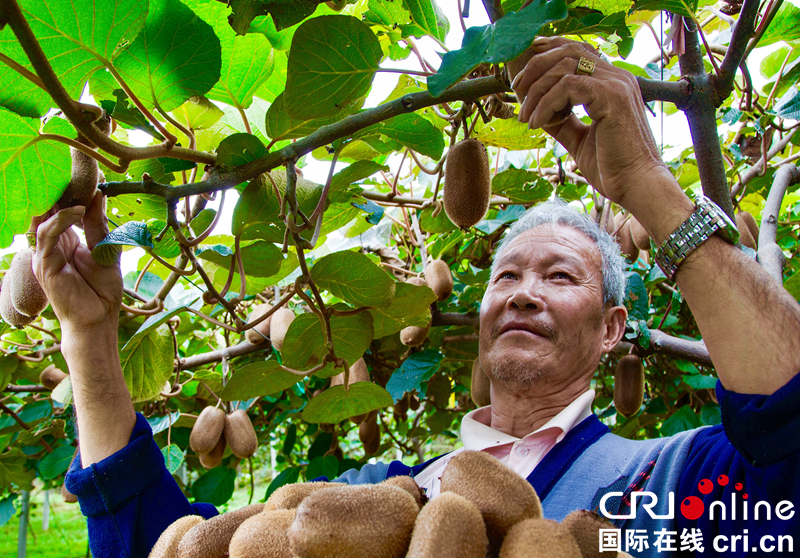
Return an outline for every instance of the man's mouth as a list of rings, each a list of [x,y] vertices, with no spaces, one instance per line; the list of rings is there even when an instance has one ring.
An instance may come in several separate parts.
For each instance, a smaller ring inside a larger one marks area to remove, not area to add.
[[[548,332],[542,327],[537,325],[519,321],[513,321],[504,325],[500,328],[499,335],[500,336],[506,333],[513,332],[523,332],[542,337],[549,337]]]

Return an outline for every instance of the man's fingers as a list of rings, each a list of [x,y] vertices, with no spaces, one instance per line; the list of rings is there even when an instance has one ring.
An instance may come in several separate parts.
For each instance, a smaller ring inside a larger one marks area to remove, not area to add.
[[[515,81],[514,90],[521,102],[527,95],[529,88],[547,72],[566,59],[571,59],[571,74],[577,69],[578,60],[582,57],[588,58],[595,61],[597,67],[605,67],[610,65],[590,46],[584,43],[558,38],[542,41],[538,37],[532,45],[538,53],[530,59],[524,71],[520,73],[523,77]]]
[[[80,221],[85,213],[85,208],[81,206],[77,206],[59,211],[57,214],[38,226],[37,231],[37,242],[36,251],[38,256],[43,259],[48,258],[59,242],[60,235],[66,231],[73,225]]]
[[[91,203],[87,208],[85,216],[83,218],[83,223],[85,236],[89,250],[91,250],[108,234],[109,230],[105,213],[106,209],[106,198],[98,189]]]

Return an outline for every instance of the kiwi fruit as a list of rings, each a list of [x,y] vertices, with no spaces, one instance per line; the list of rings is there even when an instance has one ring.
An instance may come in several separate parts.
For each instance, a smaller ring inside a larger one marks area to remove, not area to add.
[[[398,475],[384,480],[381,484],[396,486],[405,490],[414,498],[420,508],[427,502],[427,498],[424,492],[414,480],[412,476],[408,475]]]
[[[473,360],[471,386],[471,396],[472,400],[477,407],[483,407],[491,404],[490,394],[491,390],[491,385],[490,380],[483,370],[479,357]]]
[[[350,366],[349,382],[350,386],[354,383],[364,381],[370,381],[370,375],[364,360],[360,357],[354,364]],[[332,377],[330,385],[331,387],[344,384],[344,371],[342,373]]]
[[[14,307],[12,303],[11,291],[14,280],[13,276],[10,271],[5,274],[2,283],[2,287],[0,287],[0,315],[4,321],[13,327],[22,328],[34,321],[35,317],[26,316],[18,312]]]
[[[270,327],[270,340],[273,346],[276,350],[280,351],[286,334],[290,325],[295,317],[293,312],[286,308],[281,308],[272,315]]]
[[[407,491],[390,484],[344,486],[340,488],[319,490],[308,496],[297,509],[297,515],[289,530],[289,536],[292,552],[299,558],[347,558],[368,556],[372,558],[403,558],[407,551],[419,507],[415,500]]]
[[[199,454],[206,454],[212,451],[217,445],[225,425],[225,412],[217,407],[209,406],[204,408],[195,423],[191,431],[190,438],[190,446],[192,450]]]
[[[431,326],[429,325],[425,327],[409,326],[401,330],[400,335],[400,339],[403,344],[409,347],[416,347],[422,345],[426,339]]]
[[[407,396],[402,396],[393,406],[393,413],[395,420],[400,421],[406,419],[409,406],[409,401]]]
[[[754,216],[750,213],[742,210],[737,215],[741,221],[745,223],[756,243],[758,242],[760,229],[758,224]],[[739,227],[739,222],[737,219],[737,227]]]
[[[409,397],[409,406],[410,410],[415,411],[419,409],[420,405],[420,401],[418,397],[416,395],[410,394]]]
[[[488,209],[491,196],[491,176],[487,150],[483,143],[473,138],[468,138],[454,145],[450,150],[447,156],[443,197],[443,202],[446,214],[455,225],[463,229],[467,229],[482,220]]]
[[[744,215],[747,214],[746,212],[741,211],[735,215],[736,219],[736,225],[739,231],[740,236],[739,240],[742,245],[757,251],[757,243],[751,231],[750,226],[748,226],[747,219]],[[755,220],[750,216],[751,219]]]
[[[334,487],[346,486],[340,483],[318,482],[307,482],[285,485],[280,487],[273,492],[268,499],[265,505],[265,511],[274,510],[287,510],[297,508],[304,499],[311,494],[319,490]]]
[[[250,418],[244,410],[239,409],[225,416],[224,427],[223,431],[225,440],[234,455],[242,460],[250,457],[255,453],[258,446],[258,439]]]
[[[489,542],[481,513],[473,503],[463,497],[451,492],[443,492],[430,501],[420,512],[417,518],[406,558],[485,558]]]
[[[211,452],[199,454],[199,459],[202,466],[207,469],[212,469],[220,465],[224,456],[226,445],[226,439],[223,431]]]
[[[35,318],[48,306],[48,299],[33,272],[32,266],[33,250],[28,247],[16,253],[10,265],[9,273],[13,274],[14,279],[11,285],[11,298],[14,308],[22,315]]]
[[[614,401],[615,407],[620,414],[627,418],[638,413],[643,402],[644,386],[644,367],[641,358],[636,355],[625,355],[618,362],[616,369],[614,384]]]
[[[546,556],[550,558],[582,558],[581,550],[567,527],[551,520],[543,519],[527,519],[518,523],[510,529],[502,546],[498,558],[527,558],[533,556]]]
[[[639,249],[633,241],[631,227],[631,220],[629,219],[622,224],[621,227],[617,233],[617,238],[622,254],[631,262],[636,262],[639,256]]]
[[[450,297],[453,290],[453,279],[448,265],[442,259],[437,259],[430,262],[425,269],[425,281],[427,285],[436,295],[438,301],[443,301]]]
[[[517,75],[524,70],[528,62],[537,53],[532,45],[523,52],[520,56],[513,60],[506,63],[506,67],[509,75],[510,82],[513,83]],[[566,107],[556,112],[544,127],[555,126],[563,123],[571,117],[573,106],[568,103]]]
[[[60,490],[62,498],[65,503],[77,503],[78,499],[76,495],[72,494],[66,487],[65,483],[63,483]]]
[[[40,373],[39,380],[42,385],[49,390],[55,389],[61,381],[63,381],[68,375],[59,369],[54,365],[49,365]]]
[[[599,529],[613,529],[616,527],[610,522],[595,512],[588,510],[576,510],[569,514],[561,523],[563,526],[567,527],[580,548],[583,558],[615,558],[617,551],[599,551],[599,542],[600,538],[599,533]]]
[[[245,331],[245,339],[252,344],[260,344],[268,338],[270,333],[270,323],[273,316],[269,317],[255,326]],[[262,304],[255,307],[249,315],[248,318],[248,323],[250,323],[261,317],[273,307],[268,304]]]
[[[650,251],[650,238],[648,233],[635,217],[631,217],[630,222],[630,231],[632,239],[637,248],[642,251]]]
[[[161,535],[148,556],[148,558],[175,558],[179,543],[185,534],[197,525],[206,520],[202,517],[197,515],[188,515],[180,518],[172,523]]]
[[[441,492],[453,492],[466,498],[476,505],[483,517],[492,550],[498,549],[512,525],[526,519],[537,519],[542,517],[542,506],[534,488],[524,479],[493,457],[483,452],[475,451],[463,451],[451,459],[441,475]]]
[[[295,518],[296,509],[281,509],[279,510],[266,510],[247,519],[239,526],[230,541],[228,552],[230,558],[294,558],[289,545],[288,530]]]
[[[367,417],[361,424],[359,428],[359,438],[364,447],[366,456],[373,455],[378,451],[380,443],[380,428],[377,421],[377,414],[374,414]]]
[[[261,512],[264,508],[264,504],[259,503],[219,515],[200,523],[188,531],[179,542],[176,558],[227,558],[230,541],[239,526],[247,519]]]
[[[60,209],[76,206],[88,207],[92,202],[100,177],[98,162],[93,158],[74,148],[70,148],[72,162],[71,179],[56,205]],[[108,137],[111,131],[111,118],[103,114],[103,117],[97,120],[93,125]],[[78,142],[91,148],[96,148],[85,136],[79,135],[77,139]]]

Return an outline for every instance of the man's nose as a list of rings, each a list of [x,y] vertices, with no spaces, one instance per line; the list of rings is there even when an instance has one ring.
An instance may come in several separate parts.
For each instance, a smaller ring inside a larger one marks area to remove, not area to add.
[[[514,309],[535,310],[540,310],[543,306],[543,302],[539,290],[535,284],[531,281],[527,281],[520,284],[508,300],[508,305]]]

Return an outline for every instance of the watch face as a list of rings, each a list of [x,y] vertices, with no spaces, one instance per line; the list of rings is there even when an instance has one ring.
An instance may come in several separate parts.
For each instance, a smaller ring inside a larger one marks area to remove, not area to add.
[[[727,241],[734,244],[739,243],[739,232],[734,222],[718,205],[708,198],[704,196],[698,196],[696,202],[698,206],[704,206],[717,220],[720,227],[717,232],[723,238]]]

